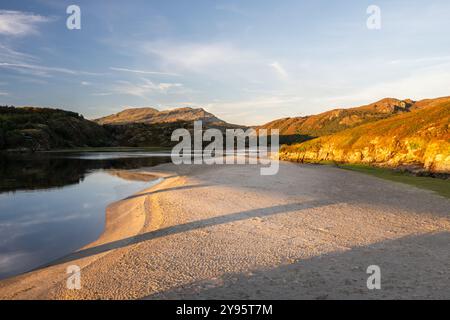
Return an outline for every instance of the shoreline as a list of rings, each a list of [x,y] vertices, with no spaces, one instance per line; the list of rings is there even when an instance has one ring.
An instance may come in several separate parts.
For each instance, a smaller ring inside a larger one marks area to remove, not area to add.
[[[440,270],[447,268],[450,260],[450,201],[434,193],[354,172],[331,167],[304,166],[280,161],[280,173],[274,176],[260,176],[258,165],[210,166],[175,166],[169,163],[143,169],[145,173],[165,178],[162,182],[108,206],[106,230],[99,239],[54,265],[0,282],[0,299],[218,299],[237,298],[272,299],[276,297],[285,299],[348,298],[448,298],[448,281]],[[367,264],[381,264],[390,287],[380,292],[365,291]],[[82,270],[82,290],[66,290],[66,266],[77,264]]]
[[[64,270],[75,260],[80,263],[79,266],[82,270],[111,252],[108,251],[91,257],[76,259],[72,259],[79,252],[111,242],[138,235],[144,228],[151,227],[157,228],[160,218],[156,212],[154,216],[148,207],[148,196],[139,196],[157,190],[160,185],[167,181],[166,177],[173,178],[173,173],[155,170],[157,167],[167,165],[161,164],[156,166],[134,170],[130,170],[130,174],[141,174],[154,176],[156,180],[161,179],[160,181],[148,188],[138,191],[131,195],[107,205],[105,209],[105,224],[102,232],[97,239],[81,247],[75,251],[27,272],[0,280],[0,300],[9,299],[38,299],[42,298],[46,299],[46,295],[45,291],[52,291],[52,287],[62,283],[67,276]],[[2,291],[4,287],[23,287],[23,280],[28,288],[17,290],[13,289],[11,293],[5,295]],[[69,262],[62,262],[69,257],[72,257]],[[38,291],[37,286],[43,286]],[[48,282],[44,286],[43,282]],[[29,284],[29,278],[32,278]],[[55,278],[53,281],[49,278]],[[59,270],[52,270],[55,268]]]

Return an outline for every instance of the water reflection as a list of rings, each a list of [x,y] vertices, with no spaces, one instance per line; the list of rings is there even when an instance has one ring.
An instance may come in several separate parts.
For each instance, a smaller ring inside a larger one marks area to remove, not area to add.
[[[152,166],[169,161],[168,155],[164,153],[104,152],[80,152],[78,153],[47,153],[25,154],[6,154],[0,155],[0,193],[8,191],[46,189],[80,183],[84,178],[86,174],[94,170],[105,169],[134,169]]]
[[[91,153],[65,154],[5,155],[0,158],[1,177],[0,196],[0,279],[27,271],[67,254],[95,240],[103,232],[105,219],[105,209],[108,204],[128,196],[140,190],[150,187],[154,180],[151,176],[138,174],[125,170],[151,166],[170,160],[162,155],[127,153],[109,153],[105,155]]]

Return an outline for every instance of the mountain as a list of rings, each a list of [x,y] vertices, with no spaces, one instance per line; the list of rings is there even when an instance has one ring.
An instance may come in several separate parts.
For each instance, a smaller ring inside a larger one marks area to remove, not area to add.
[[[139,147],[152,146],[156,146],[171,147],[178,142],[171,142],[171,136],[173,131],[179,128],[183,128],[193,132],[193,125],[195,120],[203,120],[203,129],[214,128],[220,129],[223,133],[226,128],[244,128],[246,127],[227,123],[201,108],[181,108],[159,111],[155,108],[134,108],[126,109],[118,113],[94,120],[96,123],[100,124],[109,132],[116,143],[121,146]]]
[[[18,108],[5,106],[0,108],[0,150],[5,149],[15,149],[46,150],[59,148],[90,147],[108,146],[113,144],[110,134],[101,126],[95,123],[85,119],[77,113],[58,109],[27,107]]]
[[[392,166],[407,165],[417,165],[427,170],[439,172],[450,172],[450,97],[422,100],[417,102],[410,100],[384,99],[372,104],[356,108],[333,110],[312,116],[277,120],[256,128],[279,128],[282,134],[309,141],[289,146],[282,146],[279,153],[282,159],[296,161],[330,161],[364,163],[380,163]],[[87,120],[77,113],[58,109],[27,107],[0,107],[0,150],[11,149],[42,150],[82,147],[123,146],[136,147],[159,146],[170,147],[178,142],[171,142],[171,134],[175,129],[184,128],[193,131],[193,120],[203,120],[205,129],[215,127],[221,129],[246,127],[229,124],[202,109],[183,108],[164,111],[148,108],[127,109],[120,113],[92,121]]]
[[[403,165],[419,167],[428,171],[450,173],[450,96],[445,98],[431,99],[424,100],[410,104],[407,112],[403,112],[385,119],[378,120],[301,143],[289,146],[281,146],[280,153],[280,159],[302,162],[307,161],[330,161],[354,163],[375,163],[395,167]]]
[[[171,147],[178,143],[171,141],[171,136],[174,130],[181,128],[186,129],[192,132],[193,130],[193,122],[176,121],[178,122],[174,122],[153,124],[138,123],[116,124],[105,124],[103,126],[109,133],[117,146],[136,147]]]
[[[335,109],[316,115],[278,119],[258,127],[257,129],[280,129],[280,138],[283,143],[299,142],[311,139],[317,137],[332,134],[350,128],[389,117],[398,114],[411,111],[415,103],[414,101],[408,99],[404,100],[400,100],[391,98],[387,98],[371,104],[354,108],[342,109]]]
[[[246,128],[241,126],[229,124],[202,109],[182,108],[164,111],[159,111],[152,108],[142,108],[128,109],[116,114],[92,121],[85,119],[77,113],[58,109],[30,107],[0,107],[0,150],[45,150],[82,147],[98,147],[113,146],[136,147],[170,147],[177,143],[170,140],[174,129],[183,128],[193,131],[193,121],[202,119],[204,128],[217,128],[223,131],[227,128]]]
[[[126,109],[118,113],[97,119],[93,120],[99,124],[109,124],[118,125],[134,123],[154,124],[165,123],[171,123],[181,121],[192,122],[198,120],[202,120],[204,124],[220,126],[225,126],[229,125],[225,121],[221,120],[212,114],[201,108],[178,108],[169,110],[159,111],[156,109],[147,107],[145,108],[132,108]]]

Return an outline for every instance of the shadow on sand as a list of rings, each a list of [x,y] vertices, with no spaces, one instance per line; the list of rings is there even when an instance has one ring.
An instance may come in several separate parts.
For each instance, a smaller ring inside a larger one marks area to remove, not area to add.
[[[215,279],[195,282],[150,296],[144,299],[420,299],[450,299],[450,232],[442,232],[405,237],[394,240],[383,241],[372,245],[353,248],[347,251],[331,253],[303,260],[299,260],[292,264],[282,265],[272,269],[261,269],[246,273],[231,273]],[[367,280],[370,275],[366,273],[369,265],[378,265],[381,269],[381,290],[367,290]]]
[[[307,209],[330,205],[336,203],[328,200],[313,200],[295,204],[281,205],[239,212],[232,214],[225,215],[187,223],[168,227],[145,233],[86,249],[78,251],[55,261],[38,268],[39,269],[64,263],[102,253],[108,251],[124,247],[146,241],[166,236],[204,228],[257,217],[263,217]]]

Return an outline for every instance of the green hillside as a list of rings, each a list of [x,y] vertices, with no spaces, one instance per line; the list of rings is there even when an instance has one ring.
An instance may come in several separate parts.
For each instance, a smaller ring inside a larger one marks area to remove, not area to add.
[[[0,150],[5,149],[15,149],[46,150],[58,148],[88,147],[107,146],[112,145],[112,141],[107,131],[101,126],[85,119],[78,113],[56,109],[28,107],[19,108],[11,107],[0,107]]]

